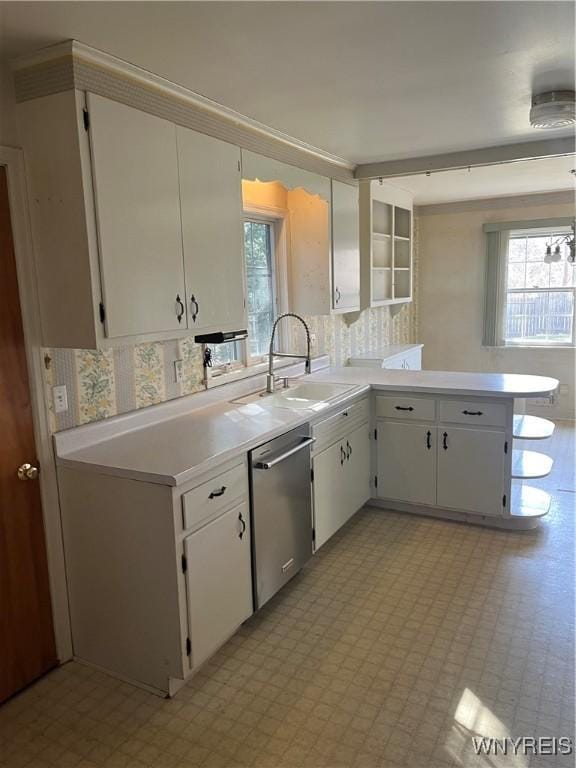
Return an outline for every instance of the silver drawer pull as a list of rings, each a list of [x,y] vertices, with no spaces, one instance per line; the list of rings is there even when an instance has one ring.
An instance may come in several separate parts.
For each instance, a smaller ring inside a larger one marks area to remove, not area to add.
[[[282,572],[285,573],[294,565],[294,558],[290,558],[282,567]]]
[[[270,469],[289,457],[312,444],[315,440],[315,438],[307,438],[285,452],[268,461],[259,461],[254,464],[254,468],[266,470]]]

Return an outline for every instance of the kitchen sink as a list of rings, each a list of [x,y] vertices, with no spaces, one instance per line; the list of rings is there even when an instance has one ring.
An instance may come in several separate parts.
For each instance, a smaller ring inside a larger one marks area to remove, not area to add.
[[[331,401],[340,397],[355,388],[355,385],[348,385],[314,382],[299,381],[290,384],[287,388],[277,389],[273,394],[262,390],[230,401],[236,404],[250,404],[257,403],[264,407],[276,407],[297,410],[321,410],[329,405]]]

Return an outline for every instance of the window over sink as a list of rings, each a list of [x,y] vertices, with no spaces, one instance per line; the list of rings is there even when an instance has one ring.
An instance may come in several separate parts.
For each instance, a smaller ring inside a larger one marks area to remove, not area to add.
[[[278,268],[277,247],[280,239],[284,236],[279,218],[251,214],[244,219],[244,250],[248,328],[248,340],[211,346],[212,356],[211,378],[216,378],[222,375],[263,363],[266,359],[274,320],[280,312],[279,299],[280,290],[278,284],[283,275],[283,270]]]

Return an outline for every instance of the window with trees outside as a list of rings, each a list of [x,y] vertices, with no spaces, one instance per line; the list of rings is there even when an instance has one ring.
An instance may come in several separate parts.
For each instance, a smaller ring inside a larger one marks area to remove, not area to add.
[[[575,308],[576,266],[569,259],[569,246],[561,239],[571,230],[561,228],[547,231],[511,231],[508,243],[503,314],[503,336],[505,345],[574,345],[574,314]],[[559,249],[555,246],[560,240]]]
[[[267,354],[273,324],[277,315],[276,300],[276,284],[274,242],[274,222],[256,218],[247,218],[244,222],[244,248],[248,329],[248,340],[233,342],[227,344],[215,345],[212,349],[212,368],[230,369],[251,365],[261,362]]]

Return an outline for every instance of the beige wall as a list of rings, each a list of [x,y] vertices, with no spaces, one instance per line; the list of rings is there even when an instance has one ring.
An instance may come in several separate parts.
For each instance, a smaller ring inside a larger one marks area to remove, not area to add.
[[[570,192],[474,201],[452,204],[420,207],[417,211],[418,285],[418,340],[424,344],[423,364],[427,369],[527,373],[553,376],[568,387],[568,392],[560,393],[552,407],[530,407],[529,411],[558,418],[574,418],[575,349],[548,349],[488,348],[482,346],[485,266],[485,247],[482,226],[485,222],[528,220],[574,214],[574,199]]]
[[[7,65],[0,60],[0,145],[5,146],[16,147],[20,146],[17,133],[14,94],[14,89],[12,75]]]

